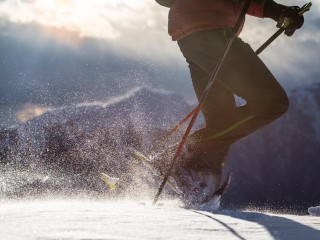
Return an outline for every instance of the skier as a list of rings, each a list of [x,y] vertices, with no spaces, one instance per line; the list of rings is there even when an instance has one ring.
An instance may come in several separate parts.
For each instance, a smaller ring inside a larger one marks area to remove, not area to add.
[[[180,158],[174,174],[180,178],[180,184],[188,184],[191,180],[186,179],[186,175],[191,175],[192,181],[199,180],[199,186],[205,187],[212,186],[208,191],[213,191],[219,186],[224,162],[231,144],[277,119],[287,111],[289,104],[288,98],[284,90],[269,70],[249,45],[237,36],[215,80],[202,110],[205,120],[206,126],[190,135],[185,149]],[[177,41],[179,47],[188,64],[195,92],[199,100],[203,93],[209,79],[228,42],[229,37],[241,11],[245,1],[233,0],[155,0],[161,5],[170,7],[168,21],[168,31],[173,41]],[[277,27],[281,26],[285,19],[289,19],[290,23],[284,32],[288,36],[292,36],[296,29],[301,28],[304,22],[303,16],[298,13],[301,8],[294,6],[285,6],[277,3],[272,0],[252,0],[248,14],[261,18],[270,18],[277,22]],[[244,106],[236,107],[234,95],[241,97],[247,102]]]

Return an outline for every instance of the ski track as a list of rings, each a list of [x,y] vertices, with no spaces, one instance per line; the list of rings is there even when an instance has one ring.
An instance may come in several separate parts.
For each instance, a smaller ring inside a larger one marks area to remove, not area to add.
[[[265,240],[274,239],[285,240],[306,239],[311,240],[320,239],[320,218],[311,216],[283,215],[249,211],[245,212],[225,211],[213,214],[208,212],[183,209],[179,207],[179,203],[171,201],[163,201],[153,207],[149,201],[122,201],[72,200],[64,200],[55,199],[51,200],[39,200],[0,202],[0,231],[2,240],[39,239],[43,240],[74,239],[185,239],[254,239]]]

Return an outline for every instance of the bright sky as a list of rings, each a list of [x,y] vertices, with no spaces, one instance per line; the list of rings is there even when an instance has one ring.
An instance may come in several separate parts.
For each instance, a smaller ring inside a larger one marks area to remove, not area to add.
[[[108,39],[115,39],[121,36],[123,27],[129,28],[150,27],[155,24],[155,19],[151,18],[151,9],[150,4],[146,4],[147,0],[104,0],[106,1],[98,0],[30,0],[26,1],[18,0],[6,0],[1,3],[0,8],[0,15],[12,22],[19,23],[36,23],[44,26],[64,29],[77,32],[82,37],[92,37]],[[142,11],[145,19],[140,16]]]
[[[87,37],[105,40],[108,44],[112,43],[122,51],[131,54],[156,56],[164,59],[173,57],[181,58],[179,51],[175,44],[171,42],[170,38],[167,33],[167,15],[168,9],[161,7],[151,0],[33,0],[4,0],[0,2],[0,18],[13,23],[20,24],[36,24],[52,30],[50,33],[60,38],[64,36],[58,33],[63,30],[74,32],[80,38]],[[314,51],[314,46],[320,46],[320,31],[318,31],[320,24],[320,4],[318,0],[313,3],[312,11],[306,14],[306,22],[303,28],[291,38],[281,36],[273,46],[265,52],[262,56],[266,62],[270,64],[272,68],[284,72],[297,71],[293,74],[300,74],[301,70],[298,66],[302,57],[307,58],[311,65],[312,71],[319,71],[315,63],[319,61],[319,54]],[[276,31],[275,24],[272,20],[260,20],[256,18],[249,18],[245,30],[241,36],[252,45],[254,50]],[[277,2],[289,5],[297,5],[302,6],[305,2],[301,0],[297,1],[291,0],[282,1],[278,0]],[[275,63],[275,56],[280,60]]]
[[[12,23],[25,24],[35,24],[60,31],[67,30],[75,33],[80,37],[98,38],[110,42],[115,42],[120,46],[129,51],[141,52],[141,50],[147,48],[152,51],[163,52],[170,53],[169,49],[172,44],[166,30],[167,10],[157,5],[154,1],[148,0],[50,0],[5,0],[0,3],[0,16]],[[160,51],[158,50],[163,44],[167,46]],[[60,37],[61,38],[59,31],[52,31]]]

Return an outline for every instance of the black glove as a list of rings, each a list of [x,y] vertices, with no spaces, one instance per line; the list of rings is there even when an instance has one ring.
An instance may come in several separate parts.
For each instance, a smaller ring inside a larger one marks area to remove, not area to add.
[[[284,21],[289,21],[289,25],[285,27],[285,34],[288,36],[292,36],[296,29],[300,29],[304,22],[304,18],[303,15],[299,15],[300,8],[296,6],[288,7],[277,3],[272,0],[266,0],[265,5],[264,13],[264,17],[271,18],[277,22],[277,27],[281,28]]]
[[[301,11],[300,7],[296,6],[292,6],[284,9],[280,15],[277,25],[277,27],[281,27],[285,21],[288,21],[288,25],[283,27],[285,27],[285,34],[288,36],[292,36],[295,31],[296,30],[301,28],[304,22],[304,18],[302,14],[301,16],[299,13],[300,9]]]

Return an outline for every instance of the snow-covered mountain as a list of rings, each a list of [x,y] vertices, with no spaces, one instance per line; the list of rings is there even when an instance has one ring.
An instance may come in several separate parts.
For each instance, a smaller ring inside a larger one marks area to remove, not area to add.
[[[5,197],[28,193],[33,194],[42,189],[49,189],[50,193],[55,191],[60,193],[64,187],[75,193],[79,189],[101,193],[106,189],[97,179],[97,172],[104,171],[125,178],[129,182],[139,179],[143,182],[148,178],[143,171],[138,171],[128,154],[125,147],[134,147],[145,149],[165,131],[176,123],[191,109],[182,98],[174,94],[149,88],[138,88],[124,95],[106,102],[85,103],[52,110],[13,129],[2,131],[0,142],[1,163],[11,163],[2,169],[0,191]],[[234,207],[260,206],[298,210],[305,210],[310,206],[318,205],[320,201],[320,192],[318,188],[320,163],[319,159],[320,153],[320,96],[320,83],[294,90],[290,95],[291,105],[289,112],[279,120],[234,145],[230,153],[225,172],[231,171],[233,178],[229,189],[223,199],[223,206]]]

